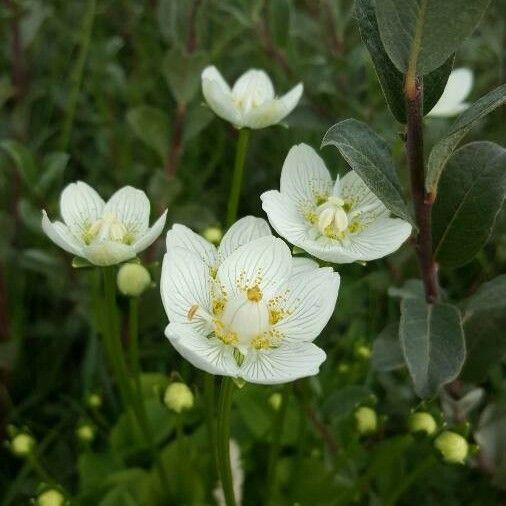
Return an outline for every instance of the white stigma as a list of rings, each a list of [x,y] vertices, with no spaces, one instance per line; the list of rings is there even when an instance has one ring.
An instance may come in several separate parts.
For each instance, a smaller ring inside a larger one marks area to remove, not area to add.
[[[330,196],[327,201],[318,207],[316,211],[318,215],[318,229],[322,235],[330,236],[343,233],[349,228],[349,220],[348,215],[344,209],[345,201],[338,197]]]
[[[122,243],[127,233],[125,225],[120,221],[118,219],[114,213],[109,212],[106,213],[99,219],[92,224],[89,230],[89,234],[94,238],[101,240],[110,240]]]

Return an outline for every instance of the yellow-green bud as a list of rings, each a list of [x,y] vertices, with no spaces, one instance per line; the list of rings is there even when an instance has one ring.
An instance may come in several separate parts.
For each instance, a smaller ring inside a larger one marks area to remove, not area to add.
[[[428,435],[432,435],[437,429],[437,424],[434,418],[430,413],[424,412],[418,412],[411,415],[409,421],[409,430],[414,433],[419,432],[424,432]]]
[[[31,435],[24,433],[20,433],[13,437],[11,441],[10,447],[13,454],[19,457],[25,457],[30,454],[33,450],[35,446],[35,439]]]
[[[169,385],[165,391],[164,400],[165,405],[171,410],[177,413],[180,413],[185,410],[191,409],[194,404],[194,397],[192,391],[187,385],[181,382],[174,382]]]
[[[65,498],[61,492],[55,489],[50,489],[43,492],[38,496],[35,504],[38,506],[63,506],[64,502],[65,502]]]
[[[203,232],[203,237],[210,242],[217,244],[221,241],[223,233],[222,232],[221,228],[217,227],[207,227]]]
[[[92,425],[88,424],[83,424],[78,427],[76,431],[76,435],[78,439],[85,443],[90,443],[94,440],[95,436],[95,429]]]
[[[449,463],[458,463],[463,464],[468,454],[469,446],[465,438],[459,434],[451,431],[443,431],[436,439],[434,443],[435,447],[440,451],[445,461]]]
[[[277,393],[273,393],[269,398],[268,401],[270,405],[274,411],[278,411],[280,408],[282,404],[282,396],[279,392],[275,392]]]
[[[93,393],[88,396],[86,400],[87,404],[90,408],[97,409],[101,407],[102,405],[102,398],[99,394],[95,393]]]
[[[340,363],[338,367],[338,372],[342,374],[348,373],[350,368],[349,365],[346,363]]]
[[[375,410],[369,407],[363,406],[358,408],[355,412],[355,420],[356,418],[358,432],[361,434],[367,434],[374,433],[377,429],[377,416]]]
[[[151,285],[151,278],[147,269],[143,265],[131,263],[126,263],[121,266],[118,272],[117,279],[118,290],[124,295],[134,297],[139,296]]]
[[[356,352],[357,357],[361,358],[366,360],[370,358],[372,352],[370,347],[365,345],[361,345],[357,347]]]

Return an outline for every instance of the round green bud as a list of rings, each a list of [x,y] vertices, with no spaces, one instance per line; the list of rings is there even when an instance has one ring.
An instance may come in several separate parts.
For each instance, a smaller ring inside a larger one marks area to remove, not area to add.
[[[357,425],[358,432],[361,434],[369,434],[374,433],[377,429],[378,421],[376,411],[369,407],[363,406],[357,409],[354,413]]]
[[[434,445],[440,452],[445,462],[463,464],[468,454],[469,446],[465,438],[459,434],[451,431],[443,431],[435,440]]]
[[[85,443],[90,443],[94,440],[95,436],[95,429],[92,425],[88,424],[82,424],[77,428],[76,433],[77,438],[81,441]]]
[[[10,447],[13,454],[19,457],[25,457],[30,454],[33,450],[35,446],[35,439],[30,435],[26,433],[20,433],[13,437],[11,441]]]
[[[212,243],[217,244],[221,241],[223,233],[222,232],[221,228],[217,227],[209,227],[204,230],[202,234],[205,239]]]
[[[275,392],[277,393],[274,393],[269,397],[268,402],[274,411],[278,411],[280,408],[282,404],[282,396],[279,392]]]
[[[356,352],[356,356],[359,358],[366,360],[370,358],[372,352],[370,347],[365,345],[361,345],[357,347]]]
[[[87,404],[90,408],[97,409],[101,407],[102,405],[102,398],[99,394],[95,393],[93,393],[88,396],[86,400]]]
[[[181,382],[174,382],[169,385],[166,390],[164,396],[164,403],[169,409],[177,413],[180,413],[185,410],[191,409],[194,404],[194,396],[190,388],[185,384]]]
[[[424,412],[418,412],[411,415],[409,421],[409,430],[414,433],[419,432],[423,432],[428,435],[432,435],[437,429],[437,424],[434,418],[430,413]]]
[[[123,295],[135,297],[139,296],[151,285],[151,278],[148,270],[143,265],[131,263],[126,263],[121,266],[118,272],[117,281],[118,289]]]
[[[40,494],[37,498],[35,505],[40,506],[62,506],[65,502],[65,498],[61,492],[55,489],[48,489]]]
[[[338,367],[338,371],[340,374],[344,374],[348,372],[349,372],[350,368],[348,364],[346,363],[340,363]]]

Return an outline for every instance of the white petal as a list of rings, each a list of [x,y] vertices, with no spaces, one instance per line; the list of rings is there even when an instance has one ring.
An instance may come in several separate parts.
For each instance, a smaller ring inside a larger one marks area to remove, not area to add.
[[[212,374],[237,377],[238,373],[238,368],[233,356],[233,347],[224,344],[216,338],[208,338],[200,333],[193,327],[184,324],[170,323],[165,330],[165,334],[173,346],[182,356],[196,367]]]
[[[410,224],[402,219],[396,218],[383,217],[370,224],[363,232],[350,236],[350,244],[346,249],[356,260],[369,261],[381,258],[390,254],[397,250],[410,236],[412,228]]]
[[[95,241],[89,245],[83,247],[83,255],[90,263],[100,266],[106,266],[115,265],[135,257],[136,253],[132,246],[117,242],[108,240],[103,240],[99,241]]]
[[[204,315],[211,313],[210,292],[211,294],[209,268],[196,253],[180,247],[173,247],[165,255],[163,261],[160,285],[162,301],[170,322],[195,326],[196,330],[206,335],[211,331],[211,325]],[[190,311],[193,307],[195,313],[192,317]]]
[[[318,263],[311,259],[302,257],[294,257],[292,261],[293,268],[292,266],[291,280],[300,275],[306,274],[314,271],[319,268]]]
[[[114,193],[105,206],[104,213],[113,213],[120,222],[126,227],[129,234],[134,238],[134,242],[144,235],[148,229],[149,225],[150,205],[148,198],[144,192],[130,186],[125,186]]]
[[[218,249],[218,252],[221,260],[226,258],[237,249],[241,246],[261,237],[273,235],[267,222],[263,219],[251,216],[247,216],[240,219],[236,222],[228,229],[223,238]]]
[[[262,207],[266,213],[271,226],[275,229],[277,233],[286,239],[290,243],[302,248],[309,235],[309,231],[312,226],[303,216],[301,212],[297,208],[295,201],[275,190],[265,192],[261,195]]]
[[[334,188],[335,195],[345,200],[349,200],[352,202],[351,211],[352,216],[363,214],[373,215],[377,217],[383,215],[390,215],[387,209],[384,205],[368,187],[356,172],[352,170],[347,173],[340,179],[338,188]]]
[[[252,351],[247,354],[240,370],[240,377],[249,382],[260,384],[277,384],[290,382],[303,377],[316,375],[319,371],[319,367],[326,357],[325,352],[312,343],[304,342],[298,343],[284,343],[279,348],[266,350]]]
[[[332,181],[329,173],[322,159],[313,148],[305,144],[299,144],[291,148],[284,162],[281,174],[280,188],[280,192],[292,199],[300,206],[304,206],[310,203],[314,205],[318,197],[330,195],[332,188]]]
[[[259,105],[265,102],[271,101],[274,97],[274,89],[270,77],[262,70],[251,69],[240,76],[235,83],[232,89],[233,98],[242,102],[243,109],[247,110],[254,105]]]
[[[471,91],[473,84],[473,74],[471,70],[467,68],[460,68],[452,71],[449,77],[443,93],[439,100],[433,108],[428,114],[428,116],[437,117],[444,117],[455,116],[470,106],[464,102]]]
[[[174,224],[167,234],[166,239],[166,246],[168,252],[171,248],[178,247],[184,248],[197,254],[209,267],[213,269],[217,268],[218,259],[217,256],[217,250],[215,246],[204,238],[187,227],[180,224]]]
[[[288,246],[280,239],[271,236],[260,238],[239,248],[226,259],[220,266],[218,272],[218,278],[228,295],[244,293],[247,288],[258,286],[265,300],[269,299],[284,286],[290,276],[292,267],[292,258]]]
[[[69,184],[63,191],[60,198],[60,210],[63,220],[74,235],[81,237],[88,227],[94,222],[101,217],[104,206],[104,202],[94,189],[84,182],[78,181],[78,182]]]
[[[291,279],[288,286],[290,290],[285,301],[281,305],[291,312],[283,318],[274,326],[285,336],[286,341],[312,341],[320,334],[332,315],[336,303],[340,282],[340,276],[329,267],[308,271]]]
[[[165,227],[165,222],[167,219],[167,208],[163,213],[146,231],[142,236],[137,239],[133,246],[136,253],[139,253],[152,245],[158,238],[163,231],[163,227]]]
[[[243,126],[241,123],[241,115],[238,109],[233,102],[231,90],[217,69],[213,66],[206,68],[202,74],[202,91],[207,103],[214,112],[220,117],[238,126]]]
[[[82,248],[83,244],[79,242],[66,225],[57,221],[52,223],[49,219],[44,209],[42,212],[42,229],[51,240],[57,245],[69,253],[82,257],[83,253]]]

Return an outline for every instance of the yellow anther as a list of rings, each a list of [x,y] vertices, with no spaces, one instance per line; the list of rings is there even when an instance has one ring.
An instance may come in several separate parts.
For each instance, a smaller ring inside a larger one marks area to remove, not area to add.
[[[256,336],[251,342],[251,346],[257,350],[263,349],[267,349],[271,347],[271,342],[267,337],[263,336]]]
[[[262,297],[262,293],[259,287],[258,286],[254,286],[254,287],[247,289],[247,297],[250,301],[254,302],[258,302],[261,301]]]
[[[192,321],[197,311],[199,306],[196,304],[195,304],[191,306],[187,314],[187,317],[189,321]]]

